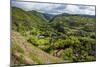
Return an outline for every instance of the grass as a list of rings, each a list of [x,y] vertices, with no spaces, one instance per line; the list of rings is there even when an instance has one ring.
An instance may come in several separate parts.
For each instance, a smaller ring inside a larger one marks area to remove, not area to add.
[[[21,53],[24,54],[24,50],[18,45],[17,44],[13,39],[12,44],[12,53],[15,53],[16,51]]]
[[[12,50],[15,56],[16,55],[18,54],[18,59],[20,60],[17,60],[18,62],[18,64],[43,64],[54,63],[58,63],[63,62],[63,60],[56,57],[54,57],[51,55],[50,55],[47,53],[38,48],[31,44],[26,41],[28,40],[25,40],[25,38],[17,32],[13,32],[12,35]],[[25,60],[25,59],[29,59],[30,60]],[[16,59],[16,57],[13,58]],[[17,63],[13,63],[16,64],[17,64]]]
[[[43,64],[45,62],[43,60],[36,55],[32,53],[30,53],[30,58],[35,61],[35,62],[39,64]]]
[[[24,56],[22,55],[20,55],[19,60],[20,58],[19,63],[20,64],[24,64],[25,63]]]

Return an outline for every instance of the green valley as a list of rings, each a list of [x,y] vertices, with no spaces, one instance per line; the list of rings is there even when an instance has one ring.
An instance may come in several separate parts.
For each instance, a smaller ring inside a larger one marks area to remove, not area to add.
[[[12,60],[11,58],[12,64],[13,65],[30,64],[45,64],[58,63],[62,63],[67,62],[65,63],[72,62],[80,62],[91,61],[95,61],[96,59],[96,20],[95,16],[89,15],[74,14],[70,14],[64,13],[56,15],[49,14],[45,14],[34,10],[28,11],[26,11],[20,8],[16,7],[12,7],[12,18],[11,39],[11,43],[12,43],[11,47],[12,53],[11,51]]]

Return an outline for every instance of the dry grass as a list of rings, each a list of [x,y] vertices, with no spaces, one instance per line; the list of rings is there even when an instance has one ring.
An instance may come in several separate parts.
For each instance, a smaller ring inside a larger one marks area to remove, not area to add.
[[[12,32],[11,36],[12,40],[13,43],[14,41],[15,44],[12,43],[12,48],[14,51],[12,53],[13,57],[12,61],[14,61],[14,60],[18,62],[14,62],[13,65],[16,64],[20,64],[18,65],[23,64],[42,64],[55,63],[59,63],[64,62],[64,61],[58,58],[48,54],[40,49],[27,42],[24,37],[23,37],[17,32]],[[15,47],[16,44],[17,46],[17,48],[13,48]],[[18,59],[16,59],[17,56]]]

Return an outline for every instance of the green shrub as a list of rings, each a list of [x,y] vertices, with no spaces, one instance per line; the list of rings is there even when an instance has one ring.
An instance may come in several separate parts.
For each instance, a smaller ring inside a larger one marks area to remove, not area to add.
[[[94,56],[87,56],[86,59],[86,61],[95,61],[96,59],[96,57]]]
[[[73,58],[73,49],[71,48],[66,48],[64,51],[62,56],[64,60],[71,60],[72,62]]]
[[[23,55],[20,55],[19,58],[18,63],[21,64],[25,64],[25,60]]]

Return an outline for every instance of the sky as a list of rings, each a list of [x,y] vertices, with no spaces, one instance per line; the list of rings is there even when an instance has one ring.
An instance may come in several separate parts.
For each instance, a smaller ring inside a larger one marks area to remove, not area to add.
[[[56,4],[52,3],[54,4],[50,3],[46,3],[32,2],[24,2],[12,1],[12,6],[15,6],[23,9],[27,11],[35,10],[39,12],[51,14],[55,14],[55,15],[64,13],[75,14],[82,14],[91,15],[95,15],[95,6],[91,6],[77,5],[63,4]]]

